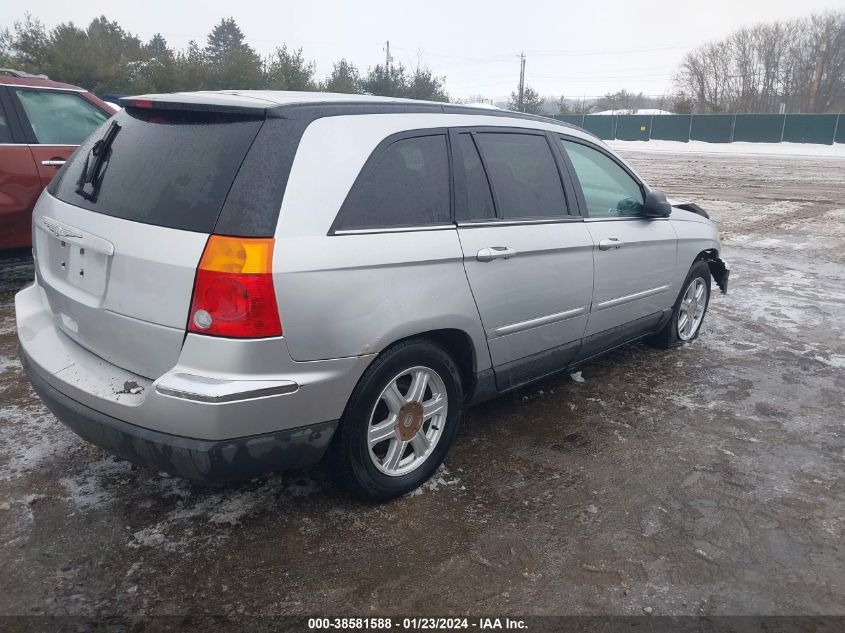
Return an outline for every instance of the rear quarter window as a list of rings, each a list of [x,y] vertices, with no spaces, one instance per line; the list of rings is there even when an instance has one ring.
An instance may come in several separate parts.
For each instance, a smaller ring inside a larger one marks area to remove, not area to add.
[[[101,171],[101,181],[95,196],[91,195],[91,184],[81,189],[79,183],[95,142],[105,135],[110,122],[89,137],[50,184],[49,191],[60,200],[105,215],[170,228],[209,233],[213,231],[229,191],[245,157],[264,121],[263,117],[257,117],[220,113],[126,108],[112,118],[120,127],[111,146],[111,152]]]
[[[377,149],[367,162],[352,187],[335,220],[333,230],[424,226],[448,223],[451,216],[448,154],[445,134],[435,134],[398,139]]]

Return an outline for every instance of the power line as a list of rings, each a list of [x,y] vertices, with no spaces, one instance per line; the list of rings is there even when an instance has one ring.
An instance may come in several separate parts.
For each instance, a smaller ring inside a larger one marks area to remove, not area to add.
[[[529,50],[527,52],[535,56],[545,56],[598,55],[625,54],[655,52],[669,50],[674,50],[684,48],[691,48],[690,43],[676,45],[653,47],[645,47],[621,49],[566,50],[548,50],[544,51],[540,50]]]

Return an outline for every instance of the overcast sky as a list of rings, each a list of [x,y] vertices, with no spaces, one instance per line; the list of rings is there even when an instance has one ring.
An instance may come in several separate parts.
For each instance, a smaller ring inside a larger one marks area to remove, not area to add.
[[[302,0],[269,2],[208,0],[147,0],[140,2],[38,0],[28,9],[49,28],[67,20],[83,26],[102,13],[145,41],[160,31],[172,46],[183,48],[191,38],[203,45],[210,29],[222,17],[234,16],[249,41],[263,56],[283,43],[304,49],[305,56],[316,61],[319,78],[330,73],[332,62],[345,56],[362,70],[385,59],[384,43],[389,39],[394,60],[412,68],[420,61],[445,78],[447,89],[453,97],[481,96],[497,99],[508,95],[518,83],[520,51],[526,51],[526,83],[545,95],[591,96],[622,89],[658,95],[671,90],[671,77],[686,50],[725,35],[733,29],[760,21],[804,16],[814,11],[845,8],[845,0],[622,0],[490,1],[432,0],[413,2],[398,0]],[[24,5],[18,0],[0,0],[0,27],[23,17]]]

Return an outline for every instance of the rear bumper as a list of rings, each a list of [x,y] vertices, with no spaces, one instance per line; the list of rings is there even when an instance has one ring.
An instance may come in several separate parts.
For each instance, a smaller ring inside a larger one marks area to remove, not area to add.
[[[70,337],[60,326],[37,282],[15,296],[18,335],[22,352],[34,372],[56,391],[87,408],[131,425],[166,435],[218,442],[290,431],[340,418],[356,383],[371,360],[371,356],[297,362],[290,358],[284,338],[237,340],[189,334],[185,337],[176,366],[154,379],[126,370],[89,351]],[[138,349],[138,341],[129,338],[130,349]]]
[[[178,436],[140,427],[107,415],[77,402],[51,386],[28,359],[25,351],[21,348],[21,362],[36,392],[57,418],[82,438],[133,463],[154,468],[178,476],[205,482],[218,482],[245,479],[271,471],[302,468],[318,463],[327,448],[337,426],[336,420],[275,432],[223,440],[207,440]]]

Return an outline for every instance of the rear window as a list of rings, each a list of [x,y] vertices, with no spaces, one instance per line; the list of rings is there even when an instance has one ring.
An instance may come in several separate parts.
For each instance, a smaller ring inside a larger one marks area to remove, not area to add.
[[[137,109],[127,108],[118,113],[85,141],[50,185],[49,190],[59,200],[99,213],[128,220],[170,228],[209,233],[213,231],[233,181],[263,122],[263,118],[221,113]],[[95,159],[92,149],[95,143],[107,134],[113,120],[121,127],[114,135],[110,153],[100,169],[98,186],[83,182],[87,162],[89,171]]]

